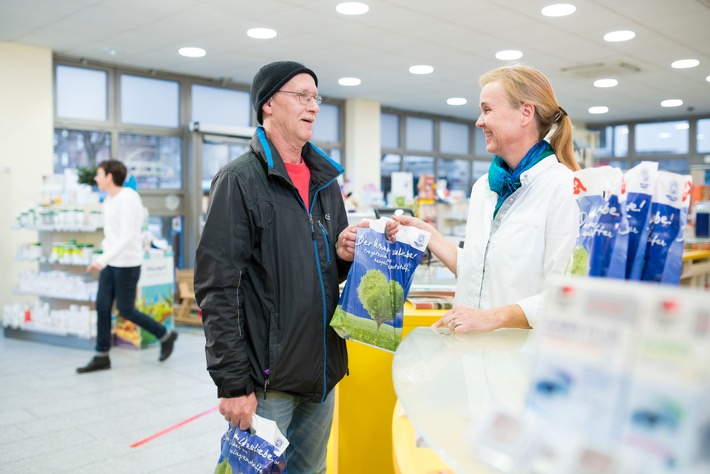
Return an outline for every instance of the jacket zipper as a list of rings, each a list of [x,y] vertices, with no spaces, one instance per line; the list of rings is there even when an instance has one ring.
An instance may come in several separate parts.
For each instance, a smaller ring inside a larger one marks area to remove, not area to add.
[[[326,255],[327,259],[327,263],[331,263],[330,262],[329,239],[325,228],[319,219],[318,221],[317,219],[317,223],[321,229],[322,232],[324,237],[325,243]]]

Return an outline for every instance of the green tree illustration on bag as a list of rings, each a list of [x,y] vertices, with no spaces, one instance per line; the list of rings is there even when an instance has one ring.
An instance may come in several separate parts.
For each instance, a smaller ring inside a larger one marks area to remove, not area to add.
[[[369,270],[362,278],[358,287],[358,296],[363,306],[370,316],[377,323],[377,332],[384,321],[393,321],[395,316],[402,308],[404,304],[404,290],[398,282],[393,280],[388,283],[387,278],[383,273],[378,270]]]

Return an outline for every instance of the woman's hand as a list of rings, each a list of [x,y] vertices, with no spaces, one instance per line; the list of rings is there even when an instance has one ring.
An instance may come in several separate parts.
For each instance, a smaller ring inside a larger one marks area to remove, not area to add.
[[[477,309],[459,304],[443,315],[441,319],[432,325],[433,328],[447,327],[454,332],[460,333],[473,331],[480,332],[487,332],[502,328],[530,328],[530,327],[523,311],[517,304],[485,310]]]

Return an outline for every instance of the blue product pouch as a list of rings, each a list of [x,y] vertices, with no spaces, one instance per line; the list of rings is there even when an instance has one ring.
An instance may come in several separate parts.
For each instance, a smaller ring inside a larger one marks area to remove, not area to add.
[[[574,190],[580,210],[580,231],[567,271],[573,275],[616,278],[625,279],[628,245],[628,222],[625,209],[626,199],[623,184],[623,175],[622,170],[608,166],[584,169],[575,172]]]
[[[287,474],[284,453],[289,445],[288,441],[281,433],[274,421],[252,414],[251,429],[244,431],[237,426],[229,425],[227,432],[222,436],[221,445],[221,453],[214,474]]]
[[[400,226],[396,236],[396,242],[388,241],[384,234],[387,217],[376,220],[370,220],[370,228],[360,227],[357,232],[354,260],[334,315],[330,324],[342,338],[353,340],[393,352],[401,342],[404,304],[411,285],[414,272],[429,241],[430,233],[410,226]]]
[[[682,258],[684,247],[684,231],[688,221],[688,213],[692,183],[692,177],[664,171],[658,171],[655,190],[651,206],[650,227],[647,241],[646,254],[641,280],[663,283],[679,284],[682,268]]]
[[[647,242],[650,226],[651,203],[655,185],[655,181],[658,170],[658,163],[644,161],[627,171],[624,175],[627,195],[626,208],[629,229],[628,254],[626,269],[626,280],[640,280],[643,268]]]

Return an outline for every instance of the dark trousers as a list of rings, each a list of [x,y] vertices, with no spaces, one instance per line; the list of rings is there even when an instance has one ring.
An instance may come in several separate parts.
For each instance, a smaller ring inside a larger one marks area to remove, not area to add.
[[[159,339],[163,337],[167,331],[165,327],[149,316],[137,310],[135,304],[137,284],[140,276],[141,267],[117,267],[107,266],[100,271],[96,304],[97,316],[97,330],[96,351],[103,353],[109,351],[111,342],[111,312],[114,300],[120,316],[142,327]]]

